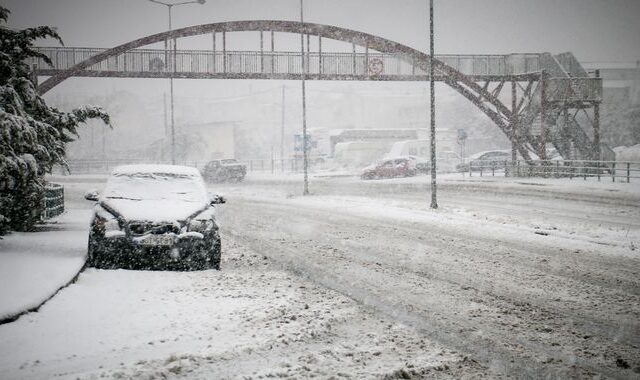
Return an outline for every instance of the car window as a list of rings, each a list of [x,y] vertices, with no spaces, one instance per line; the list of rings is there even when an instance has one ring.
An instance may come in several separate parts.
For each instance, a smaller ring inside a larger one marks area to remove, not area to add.
[[[393,165],[393,161],[386,161],[382,163],[381,167],[386,168],[392,168],[394,164]]]
[[[232,164],[237,163],[237,160],[233,159],[226,159],[221,161],[223,162],[221,163],[226,164]]]

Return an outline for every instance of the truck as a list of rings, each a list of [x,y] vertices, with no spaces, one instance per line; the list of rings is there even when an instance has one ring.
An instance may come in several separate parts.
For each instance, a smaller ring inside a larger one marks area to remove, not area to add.
[[[202,171],[203,178],[208,182],[240,182],[245,178],[247,170],[245,165],[239,162],[235,159],[221,159],[217,160],[210,160],[205,166]]]

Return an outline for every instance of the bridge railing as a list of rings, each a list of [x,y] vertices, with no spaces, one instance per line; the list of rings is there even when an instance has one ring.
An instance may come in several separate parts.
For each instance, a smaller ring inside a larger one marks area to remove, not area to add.
[[[167,72],[208,74],[223,73],[259,73],[298,74],[302,72],[302,60],[300,52],[242,51],[181,50],[174,51],[161,49],[134,49],[119,55],[108,58],[87,68],[88,71],[134,72]],[[425,67],[421,68],[408,56],[403,54],[331,52],[310,52],[305,54],[309,74],[363,75],[426,75]],[[541,54],[511,54],[509,55],[437,55],[438,59],[466,75],[475,76],[505,76],[538,72],[544,68]],[[41,47],[35,49],[50,58],[53,63],[53,70],[65,70],[107,49],[97,48],[57,47]],[[35,64],[41,71],[50,69],[42,59],[33,59],[30,63]],[[372,63],[376,64],[377,68],[372,68]]]

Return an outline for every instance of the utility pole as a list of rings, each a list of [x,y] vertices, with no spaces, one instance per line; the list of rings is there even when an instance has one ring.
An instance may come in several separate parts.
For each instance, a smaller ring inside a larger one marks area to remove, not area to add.
[[[302,69],[301,67],[302,75],[302,109],[303,143],[303,160],[304,180],[304,184],[303,195],[309,195],[308,184],[308,152],[306,120],[306,90],[305,86],[306,68],[305,62],[304,41],[304,33],[301,33],[301,55]],[[303,0],[300,0],[300,22],[303,23]]]
[[[431,203],[430,207],[433,209],[438,209],[436,190],[437,192],[436,173],[436,143],[435,120],[435,92],[434,69],[433,63],[434,59],[434,15],[433,0],[430,0],[429,8],[430,10],[429,14],[430,20],[430,52],[429,67],[430,89],[430,134],[431,182]]]

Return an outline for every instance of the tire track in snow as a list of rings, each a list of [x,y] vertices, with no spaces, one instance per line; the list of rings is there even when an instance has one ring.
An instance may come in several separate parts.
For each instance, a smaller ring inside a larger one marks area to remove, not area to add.
[[[314,276],[316,280],[320,281],[323,285],[331,287],[339,286],[340,280],[341,279],[329,278],[322,264],[316,264],[312,269],[307,267],[312,264],[305,262],[301,262],[288,260],[285,265],[293,268],[293,272],[300,272],[308,276]],[[268,248],[273,254],[279,250],[289,251],[291,249],[280,246],[274,246],[266,240],[268,237],[261,236],[258,240],[252,242],[254,246],[258,245],[257,250],[263,246]],[[299,212],[293,209],[284,209],[282,213],[283,213],[287,221],[301,224],[310,221],[304,221],[296,220],[296,217]],[[596,372],[603,372],[607,373],[610,369],[607,368],[603,369],[597,366],[593,366],[586,362],[580,362],[581,366]],[[360,289],[358,290],[365,293],[357,297],[360,302],[367,303],[367,300],[370,300],[373,295],[367,292],[371,291]],[[385,300],[376,299],[376,301],[382,302],[384,310],[386,304],[387,310],[385,311],[393,313],[393,310],[397,309],[393,303],[389,310],[388,303],[384,304]],[[343,289],[335,289],[347,294],[355,292],[350,286],[343,286]],[[557,349],[555,353],[560,355],[556,357],[564,357],[569,361],[575,360],[573,357],[562,354],[561,350]],[[548,354],[550,351],[555,351],[546,347],[539,347],[538,351],[543,354]],[[265,219],[276,223],[278,219],[277,212],[276,215],[271,215]],[[359,269],[367,263],[347,263],[343,265],[353,265]],[[319,219],[317,214],[319,210],[314,210],[315,214],[311,216],[317,224]],[[289,259],[292,257],[296,257],[294,250],[288,253]],[[319,254],[317,249],[311,249],[314,251],[314,255],[310,257],[315,259],[317,254]],[[397,278],[399,276],[403,276],[403,272],[391,274]],[[298,250],[309,249],[309,247],[302,245]],[[248,209],[255,210],[260,209],[259,207],[247,207]],[[423,328],[424,328],[424,320],[422,323],[417,324]],[[406,268],[399,268],[404,270],[405,277],[407,274]],[[446,311],[442,305],[440,307],[441,311],[446,312]],[[236,233],[236,238],[242,238],[240,234]],[[435,281],[443,281],[442,278],[436,278]],[[404,316],[407,318],[411,319],[416,316]],[[346,272],[342,272],[345,276],[349,275],[348,271]],[[485,296],[489,295],[495,298],[495,296],[489,293],[485,294]],[[528,363],[524,368],[528,368],[532,363]],[[505,341],[510,337],[503,337],[503,341]],[[420,318],[419,321],[413,321],[413,323],[421,322]],[[261,226],[257,225],[253,227],[261,228]],[[531,344],[527,348],[532,350]],[[255,213],[251,216],[256,219]],[[522,307],[526,307],[526,305],[519,305]],[[334,256],[330,259],[336,259]],[[497,302],[497,300],[493,300],[492,302]],[[511,308],[513,309],[513,304],[511,304]],[[503,304],[506,300],[502,300]],[[380,306],[376,304],[376,308]],[[454,285],[459,286],[459,283]],[[507,303],[510,303],[507,298]],[[428,280],[435,280],[432,278]],[[329,260],[327,257],[325,260]],[[524,367],[520,367],[521,370]],[[616,371],[614,368],[614,374]],[[497,336],[500,335],[496,333]]]

